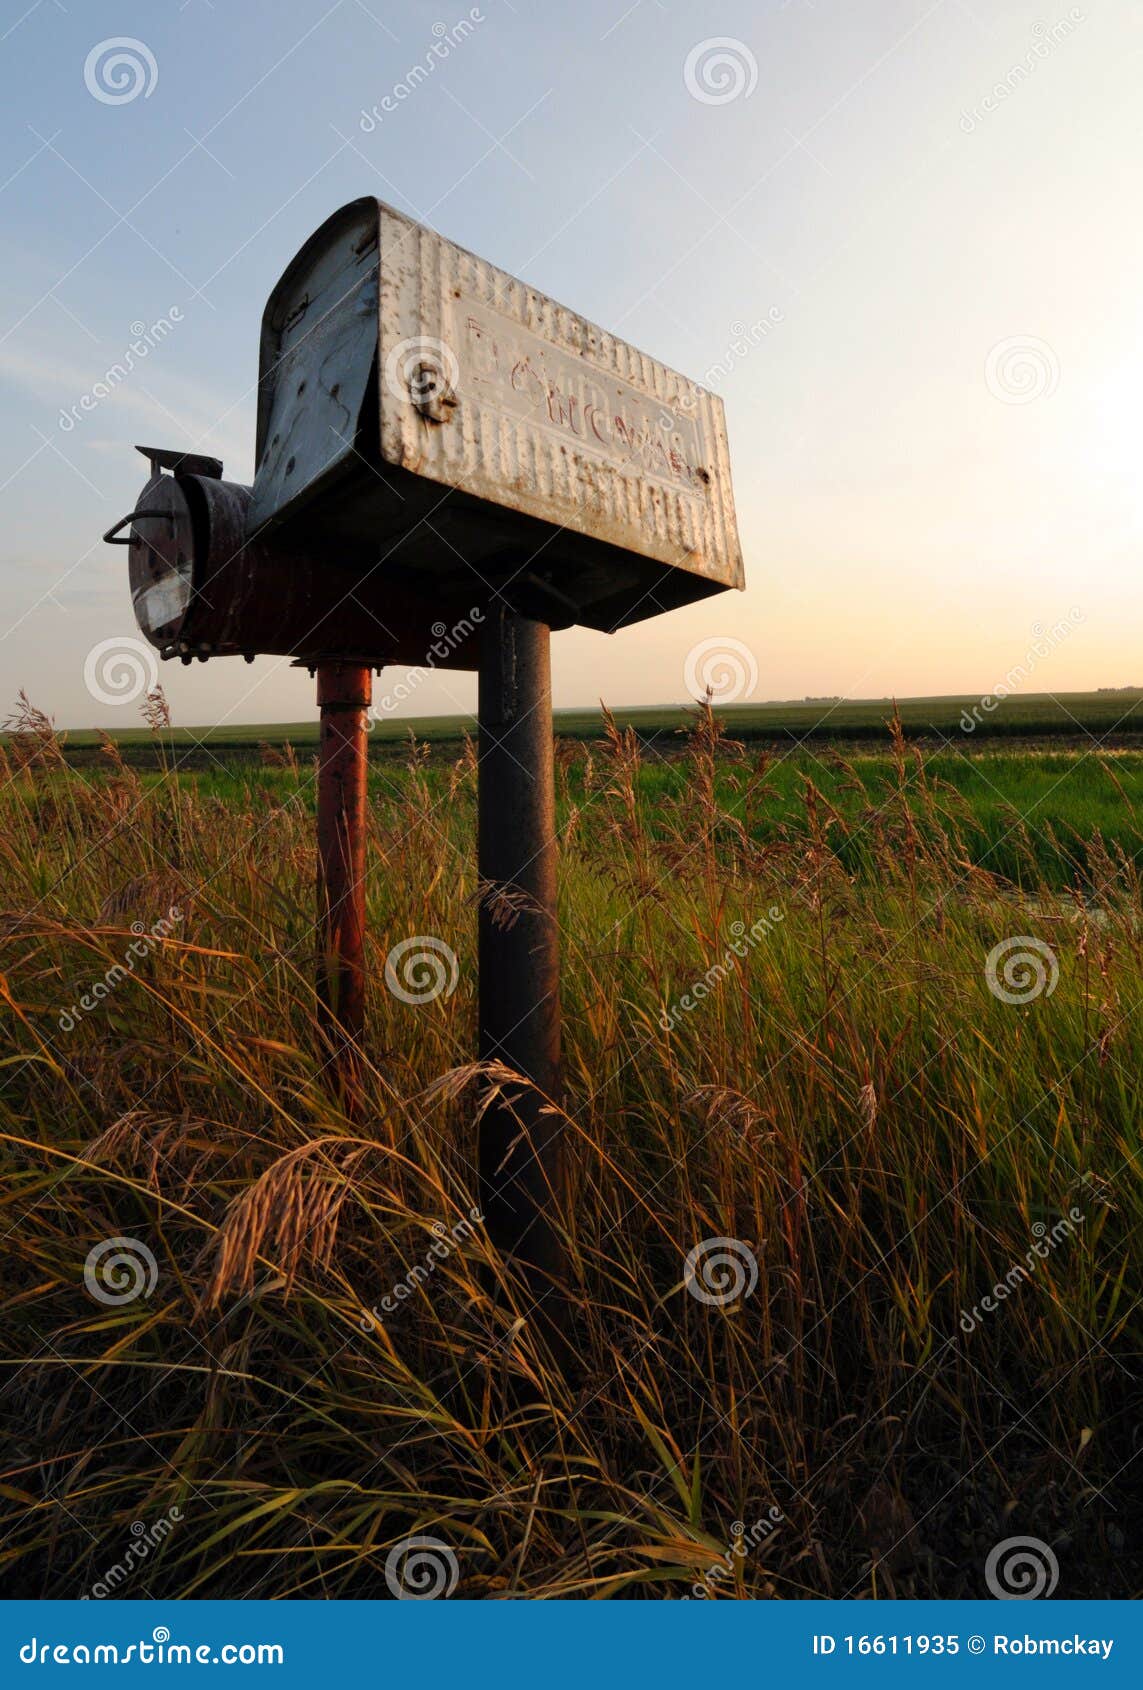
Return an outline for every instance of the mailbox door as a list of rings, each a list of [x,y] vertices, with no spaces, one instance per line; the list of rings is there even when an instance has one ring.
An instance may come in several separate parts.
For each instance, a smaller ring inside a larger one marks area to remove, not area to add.
[[[378,201],[364,198],[347,206],[319,230],[296,256],[271,296],[263,318],[260,357],[256,477],[249,517],[252,533],[287,506],[296,511],[333,482],[354,461],[354,440],[377,347],[378,279]]]

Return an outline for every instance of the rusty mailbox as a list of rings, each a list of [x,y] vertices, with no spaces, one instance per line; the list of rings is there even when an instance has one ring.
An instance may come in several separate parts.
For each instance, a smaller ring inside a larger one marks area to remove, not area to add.
[[[316,671],[322,723],[318,800],[321,950],[318,982],[348,1108],[356,1107],[358,1046],[363,1020],[365,753],[371,671],[385,664],[436,662],[480,671],[478,828],[480,1055],[521,1075],[482,1116],[480,1155],[482,1200],[491,1238],[522,1264],[538,1297],[558,1297],[564,1266],[560,1224],[560,1059],[549,633],[555,627],[613,631],[743,583],[722,402],[716,396],[542,294],[371,197],[338,210],[301,248],[270,295],[262,320],[254,487],[225,482],[217,459],[144,447],[152,472],[132,512],[106,538],[129,526],[131,592],[140,629],[165,657],[284,654]],[[441,626],[466,630],[460,638],[429,654]]]
[[[413,578],[445,603],[468,606],[511,585],[518,600],[533,599],[553,627],[577,623],[606,632],[742,583],[722,401],[624,342],[374,199],[362,199],[337,212],[301,249],[270,296],[262,324],[256,477],[250,509],[251,525],[313,534],[357,568]]]

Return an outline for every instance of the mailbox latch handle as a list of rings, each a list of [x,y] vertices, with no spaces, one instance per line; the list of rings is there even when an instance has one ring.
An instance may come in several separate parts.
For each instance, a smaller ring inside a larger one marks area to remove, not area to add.
[[[147,510],[137,509],[129,513],[103,534],[103,541],[108,544],[127,545],[133,544],[131,538],[121,539],[116,537],[125,526],[139,519],[147,517],[169,517],[171,513],[158,509]]]

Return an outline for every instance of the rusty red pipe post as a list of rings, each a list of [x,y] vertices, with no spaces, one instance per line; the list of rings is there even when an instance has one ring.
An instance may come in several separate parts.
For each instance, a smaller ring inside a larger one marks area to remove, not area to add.
[[[336,1086],[347,1114],[356,1115],[360,1102],[360,1042],[364,1027],[364,996],[365,872],[368,710],[372,696],[372,673],[368,665],[330,660],[317,665],[317,701],[321,712],[317,803],[319,951],[318,956],[318,990],[320,1021],[330,1048]]]
[[[481,1060],[502,1062],[532,1083],[527,1087],[508,1085],[481,1117],[479,1167],[482,1204],[490,1239],[504,1257],[521,1268],[529,1293],[558,1327],[564,1323],[567,1265],[561,1227],[565,1193],[561,1119],[551,1108],[561,1104],[559,963],[553,733],[550,674],[550,630],[546,624],[498,607],[486,618],[481,637],[478,716],[479,1046]]]

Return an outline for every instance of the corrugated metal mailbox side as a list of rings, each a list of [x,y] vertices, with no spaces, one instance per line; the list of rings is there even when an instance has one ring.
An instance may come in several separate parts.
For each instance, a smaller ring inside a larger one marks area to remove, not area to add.
[[[658,362],[417,223],[381,207],[381,451],[386,460],[450,486],[462,486],[479,496],[732,586],[742,586],[742,566],[734,517],[722,401]],[[446,379],[455,367],[456,404],[442,406],[439,427],[427,426],[417,403],[415,367],[410,390],[402,348],[419,337],[440,339]]]
[[[302,517],[324,491],[337,488],[336,512],[323,500],[320,518],[341,523],[345,542],[368,538],[372,558],[444,577],[461,552],[478,569],[498,554],[533,555],[542,547],[542,573],[568,599],[568,620],[610,627],[743,583],[722,401],[686,378],[381,202],[364,199],[342,209],[304,246],[272,294],[264,317],[253,525]]]

